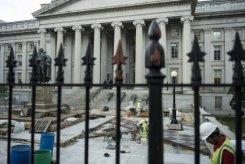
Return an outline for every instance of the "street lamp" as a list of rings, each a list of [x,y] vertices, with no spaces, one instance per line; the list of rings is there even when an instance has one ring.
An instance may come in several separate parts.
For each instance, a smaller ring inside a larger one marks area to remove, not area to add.
[[[170,124],[178,124],[178,122],[176,118],[176,110],[175,95],[175,86],[176,82],[177,72],[175,71],[173,71],[172,70],[171,75],[173,82],[173,105],[172,112],[172,116]]]

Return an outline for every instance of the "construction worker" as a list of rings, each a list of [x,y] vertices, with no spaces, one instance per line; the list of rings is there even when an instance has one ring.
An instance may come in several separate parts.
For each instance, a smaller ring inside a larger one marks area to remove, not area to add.
[[[231,142],[225,135],[221,134],[219,128],[214,124],[210,122],[205,122],[201,124],[200,129],[201,139],[213,145],[213,152],[211,155],[211,164],[234,164],[235,162],[235,150],[234,146]]]
[[[144,120],[139,121],[138,125],[140,130],[140,136],[141,142],[146,142],[147,141],[148,129],[148,123],[146,119],[142,119]]]
[[[137,115],[138,117],[140,113],[143,108],[143,106],[141,100],[138,100],[136,106],[137,111]]]

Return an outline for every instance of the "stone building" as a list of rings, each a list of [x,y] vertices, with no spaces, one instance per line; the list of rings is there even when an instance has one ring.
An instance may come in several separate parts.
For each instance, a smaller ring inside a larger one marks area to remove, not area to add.
[[[21,82],[25,83],[29,81],[31,71],[28,60],[31,56],[34,46],[41,47],[45,49],[50,56],[54,59],[61,43],[64,43],[65,55],[68,60],[65,70],[65,83],[78,83],[83,82],[84,73],[84,69],[81,64],[81,58],[85,55],[86,47],[89,41],[93,46],[94,57],[96,57],[93,76],[93,83],[100,83],[106,80],[108,75],[112,80],[114,70],[111,61],[119,40],[121,39],[123,44],[123,51],[128,58],[127,63],[124,67],[124,83],[145,83],[145,74],[147,71],[144,65],[144,51],[148,40],[147,35],[148,28],[151,21],[156,20],[159,24],[162,35],[160,42],[165,49],[166,67],[164,71],[166,76],[165,83],[172,83],[170,73],[174,70],[178,72],[177,79],[177,83],[189,83],[191,74],[191,66],[186,55],[190,50],[194,34],[197,36],[202,50],[208,54],[205,57],[205,63],[201,65],[201,69],[204,83],[232,83],[232,64],[226,54],[232,48],[235,32],[239,33],[243,44],[245,48],[245,4],[244,0],[227,0],[205,1],[198,2],[194,0],[116,0],[53,0],[50,4],[41,4],[41,9],[32,14],[36,19],[32,20],[13,22],[0,22],[0,82],[6,81],[6,74],[8,71],[5,65],[6,56],[9,54],[10,46],[14,47],[17,62],[16,75],[16,82]],[[206,96],[202,103],[213,102],[212,104],[218,108],[228,109],[227,104],[230,97],[226,97],[227,90],[221,89],[211,91],[217,94],[215,97],[207,96],[211,93],[203,91],[203,95]],[[53,65],[52,72],[52,81],[54,81],[56,72]]]

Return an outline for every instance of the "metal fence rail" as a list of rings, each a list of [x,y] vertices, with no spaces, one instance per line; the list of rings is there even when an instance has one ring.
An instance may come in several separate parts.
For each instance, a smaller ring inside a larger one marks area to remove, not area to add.
[[[61,45],[57,58],[55,58],[55,64],[58,68],[56,82],[52,84],[48,83],[40,83],[38,68],[40,64],[40,60],[35,46],[33,55],[29,62],[32,69],[31,82],[27,84],[15,84],[15,74],[14,70],[16,62],[14,58],[13,48],[11,48],[10,54],[6,62],[9,69],[8,76],[8,83],[0,84],[2,86],[8,86],[9,94],[8,99],[9,103],[8,116],[8,131],[7,154],[7,163],[10,164],[11,131],[12,109],[12,100],[13,88],[16,86],[27,86],[32,87],[32,95],[31,136],[31,163],[34,164],[34,159],[35,113],[36,91],[36,87],[41,86],[52,86],[58,88],[57,109],[57,120],[56,163],[60,164],[60,139],[61,107],[62,87],[70,86],[73,87],[85,87],[86,91],[85,131],[85,146],[84,163],[89,164],[89,131],[90,89],[93,87],[116,87],[116,156],[115,163],[120,164],[120,148],[121,132],[120,128],[121,120],[121,87],[149,87],[149,135],[148,139],[149,143],[148,150],[148,164],[160,164],[164,163],[163,154],[163,136],[162,105],[162,87],[189,87],[193,89],[194,93],[194,112],[195,156],[194,160],[196,164],[200,164],[200,141],[199,126],[200,122],[199,101],[199,89],[206,86],[213,87],[235,87],[236,139],[236,163],[241,164],[243,155],[241,149],[242,123],[241,125],[242,113],[241,107],[242,101],[241,90],[244,85],[245,87],[241,61],[245,61],[245,52],[242,47],[238,33],[236,33],[234,46],[233,50],[229,52],[230,58],[235,64],[232,84],[201,84],[201,76],[199,62],[204,62],[203,58],[205,53],[201,52],[199,47],[197,38],[195,37],[193,44],[192,51],[188,54],[189,58],[189,62],[192,62],[192,71],[191,84],[162,84],[165,77],[160,71],[161,69],[165,67],[165,59],[163,47],[158,43],[161,36],[161,32],[157,23],[153,21],[150,26],[148,34],[151,41],[146,50],[145,57],[145,66],[149,69],[149,73],[146,76],[147,84],[123,84],[123,75],[122,64],[125,64],[126,57],[123,55],[121,40],[119,43],[115,56],[113,56],[113,64],[117,64],[117,69],[115,73],[115,84],[93,84],[92,79],[93,66],[95,58],[93,56],[90,43],[88,45],[86,55],[83,59],[83,65],[86,66],[84,82],[83,84],[64,84],[64,69],[67,59],[64,58],[63,46]]]

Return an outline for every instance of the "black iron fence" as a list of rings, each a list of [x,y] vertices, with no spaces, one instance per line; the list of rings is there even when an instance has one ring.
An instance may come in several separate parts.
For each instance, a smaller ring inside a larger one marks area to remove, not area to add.
[[[90,91],[92,87],[116,87],[116,143],[116,164],[120,164],[120,140],[121,132],[120,128],[121,116],[121,87],[149,87],[149,114],[148,157],[148,164],[163,164],[163,140],[162,101],[162,87],[188,87],[193,89],[194,93],[194,112],[195,156],[195,164],[200,164],[200,141],[199,126],[200,122],[199,101],[199,91],[200,87],[235,87],[234,105],[236,120],[236,163],[241,164],[243,155],[241,149],[242,125],[241,121],[242,117],[241,103],[242,101],[241,90],[245,85],[243,79],[242,66],[241,62],[245,60],[245,52],[243,49],[238,33],[236,35],[233,50],[227,53],[230,57],[230,61],[234,62],[233,84],[201,84],[201,76],[199,62],[204,62],[204,57],[205,53],[201,52],[199,47],[197,38],[195,36],[191,52],[188,54],[189,58],[189,62],[193,63],[192,68],[191,84],[162,84],[165,77],[160,71],[161,69],[165,67],[165,59],[163,47],[159,43],[161,33],[157,23],[155,21],[151,23],[148,34],[151,41],[146,50],[145,57],[145,66],[149,69],[149,73],[146,76],[147,84],[123,84],[123,75],[122,64],[125,64],[126,57],[123,54],[121,40],[119,43],[115,56],[113,56],[113,64],[118,65],[115,74],[115,83],[93,84],[92,79],[93,66],[95,58],[93,56],[90,43],[88,45],[85,57],[82,58],[84,66],[86,66],[84,82],[83,84],[64,84],[64,69],[67,59],[64,58],[63,46],[61,44],[58,55],[55,59],[55,66],[58,67],[56,82],[54,83],[40,83],[40,72],[38,71],[40,63],[37,52],[36,47],[34,49],[33,55],[29,62],[32,69],[31,82],[26,84],[15,84],[15,74],[14,70],[16,63],[14,56],[13,47],[6,62],[9,69],[7,81],[7,84],[0,84],[2,86],[8,86],[8,126],[7,163],[10,164],[11,131],[12,111],[13,88],[17,86],[27,86],[32,88],[32,93],[31,132],[31,163],[34,164],[34,143],[35,115],[36,87],[41,86],[53,86],[58,88],[57,101],[57,128],[56,163],[60,164],[60,151],[61,107],[62,87],[85,87],[86,89],[85,127],[85,151],[84,158],[85,164],[89,164],[89,131]]]

